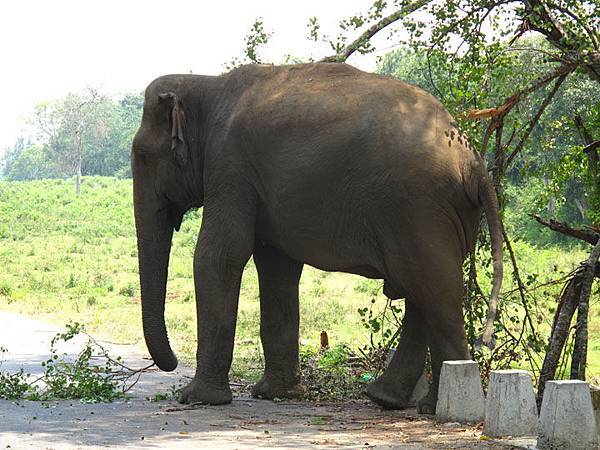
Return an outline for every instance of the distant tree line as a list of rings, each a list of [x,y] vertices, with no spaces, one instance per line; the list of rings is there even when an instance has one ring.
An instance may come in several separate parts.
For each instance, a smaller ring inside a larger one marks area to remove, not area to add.
[[[93,89],[89,88],[79,93],[72,93],[55,101],[38,103],[29,120],[32,136],[28,137],[19,137],[13,147],[6,150],[2,159],[2,177],[9,180],[28,180],[44,178],[57,178],[76,177],[78,192],[82,175],[98,175],[124,177],[130,177],[130,150],[133,137],[140,122],[143,104],[143,94],[127,94],[119,97],[102,95]]]

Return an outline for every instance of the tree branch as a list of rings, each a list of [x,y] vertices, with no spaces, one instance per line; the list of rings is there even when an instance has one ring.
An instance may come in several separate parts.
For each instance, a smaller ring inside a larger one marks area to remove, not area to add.
[[[397,11],[382,19],[373,25],[362,34],[354,41],[343,49],[341,53],[323,58],[318,62],[345,62],[354,52],[358,50],[377,33],[386,27],[422,7],[433,1],[434,0],[415,0]]]
[[[599,140],[592,142],[584,147],[583,150],[584,153],[589,153],[595,150],[599,147],[600,147],[600,140]]]
[[[570,17],[578,23],[578,25],[582,27],[585,31],[590,39],[595,50],[600,50],[600,47],[597,36],[593,29],[589,28],[586,24],[584,20],[583,20],[576,14],[572,11],[567,8],[561,7],[560,5],[553,3],[549,3],[552,7]]]
[[[541,104],[537,112],[531,119],[527,125],[527,127],[521,139],[517,144],[507,159],[506,166],[508,167],[517,154],[522,150],[526,141],[538,122],[541,116],[554,97],[559,88],[566,78],[568,74],[566,73],[559,76],[550,92]]]
[[[530,17],[539,19],[541,23],[533,21],[528,18],[529,26],[532,29],[539,32],[544,35],[558,48],[565,49],[565,45],[560,40],[567,37],[565,32],[559,22],[555,21],[541,0],[525,0],[524,2],[527,8]]]
[[[564,29],[560,23],[552,17],[542,0],[523,0],[527,10],[525,19],[530,29],[538,32],[544,35],[553,46],[561,50],[566,56],[571,58],[575,55],[581,65],[595,81],[600,82],[600,52],[597,50],[586,55],[579,49],[568,43],[576,41],[576,36]],[[593,41],[591,45],[597,45]]]
[[[559,222],[552,219],[545,220],[536,215],[531,216],[539,223],[553,230],[568,236],[582,240],[592,245],[595,245],[600,237],[600,230],[588,229],[574,228],[565,223]]]
[[[466,119],[477,119],[492,118],[491,126],[495,129],[499,125],[502,118],[511,111],[513,107],[521,101],[526,96],[540,89],[554,79],[565,76],[574,71],[577,66],[576,64],[563,64],[555,69],[535,79],[530,85],[507,98],[502,105],[496,108],[491,108],[480,110],[471,110],[466,115]]]
[[[531,329],[533,336],[536,336],[536,327],[534,326],[528,304],[526,298],[526,289],[521,277],[516,258],[515,254],[510,241],[503,226],[502,231],[504,242],[509,252],[510,259],[513,267],[513,275],[517,283],[518,290],[521,298],[521,302],[523,306],[525,313],[525,317]]]

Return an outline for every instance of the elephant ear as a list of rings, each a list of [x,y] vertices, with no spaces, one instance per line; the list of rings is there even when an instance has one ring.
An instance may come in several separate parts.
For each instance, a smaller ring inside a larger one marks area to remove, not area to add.
[[[172,102],[170,115],[171,131],[171,150],[174,152],[177,163],[182,167],[187,161],[187,145],[184,138],[185,116],[181,99],[173,92],[168,92],[159,94],[159,99],[164,100],[168,100]]]

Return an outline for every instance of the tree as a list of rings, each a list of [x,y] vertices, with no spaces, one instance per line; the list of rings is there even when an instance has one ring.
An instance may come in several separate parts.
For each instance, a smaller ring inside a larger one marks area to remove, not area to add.
[[[129,159],[131,143],[140,121],[144,98],[139,94],[127,94],[123,96],[111,98],[100,95],[91,88],[81,93],[73,93],[55,101],[38,103],[29,123],[37,136],[35,141],[26,143],[21,137],[12,149],[8,150],[2,161],[4,177],[11,180],[19,180],[39,178],[50,178],[75,176],[79,193],[82,175],[99,175],[125,177],[130,176],[130,164]]]
[[[7,179],[20,181],[44,178],[50,178],[56,175],[51,167],[47,165],[42,146],[38,144],[34,144],[25,141],[24,137],[19,137],[13,147],[8,149],[3,157],[3,174]]]
[[[80,194],[84,157],[84,146],[96,144],[101,140],[106,124],[106,118],[100,106],[105,102],[105,98],[92,88],[88,88],[81,94],[70,94],[60,103],[41,105],[36,110],[36,119],[39,131],[45,136],[47,153],[63,168],[65,172],[76,175],[76,194]]]

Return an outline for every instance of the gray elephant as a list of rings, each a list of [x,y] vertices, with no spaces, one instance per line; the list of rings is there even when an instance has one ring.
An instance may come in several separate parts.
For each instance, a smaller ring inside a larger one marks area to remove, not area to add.
[[[469,359],[462,310],[464,258],[474,247],[482,206],[486,214],[492,238],[494,278],[485,338],[490,341],[496,300],[502,279],[502,242],[497,200],[483,162],[441,104],[429,94],[413,86],[391,78],[366,73],[345,64],[321,63],[285,66],[255,65],[241,67],[221,76],[172,75],[158,78],[147,87],[142,121],[132,145],[132,165],[144,335],[150,353],[159,368],[170,372],[178,363],[170,347],[164,317],[167,271],[173,230],[178,230],[185,212],[194,207],[205,207],[194,259],[198,335],[197,368],[194,379],[182,391],[180,401],[224,404],[233,400],[227,379],[232,359],[241,273],[252,255],[260,278],[260,332],[265,358],[265,374],[252,390],[255,396],[269,399],[294,396],[298,389],[299,282],[304,263],[328,271],[341,271],[384,280],[384,292],[390,298],[406,298],[406,310],[398,349],[385,373],[367,388],[369,398],[386,408],[404,408],[423,368],[428,346],[431,352],[434,378],[430,391],[419,403],[420,412],[434,413],[441,362],[445,360]]]

